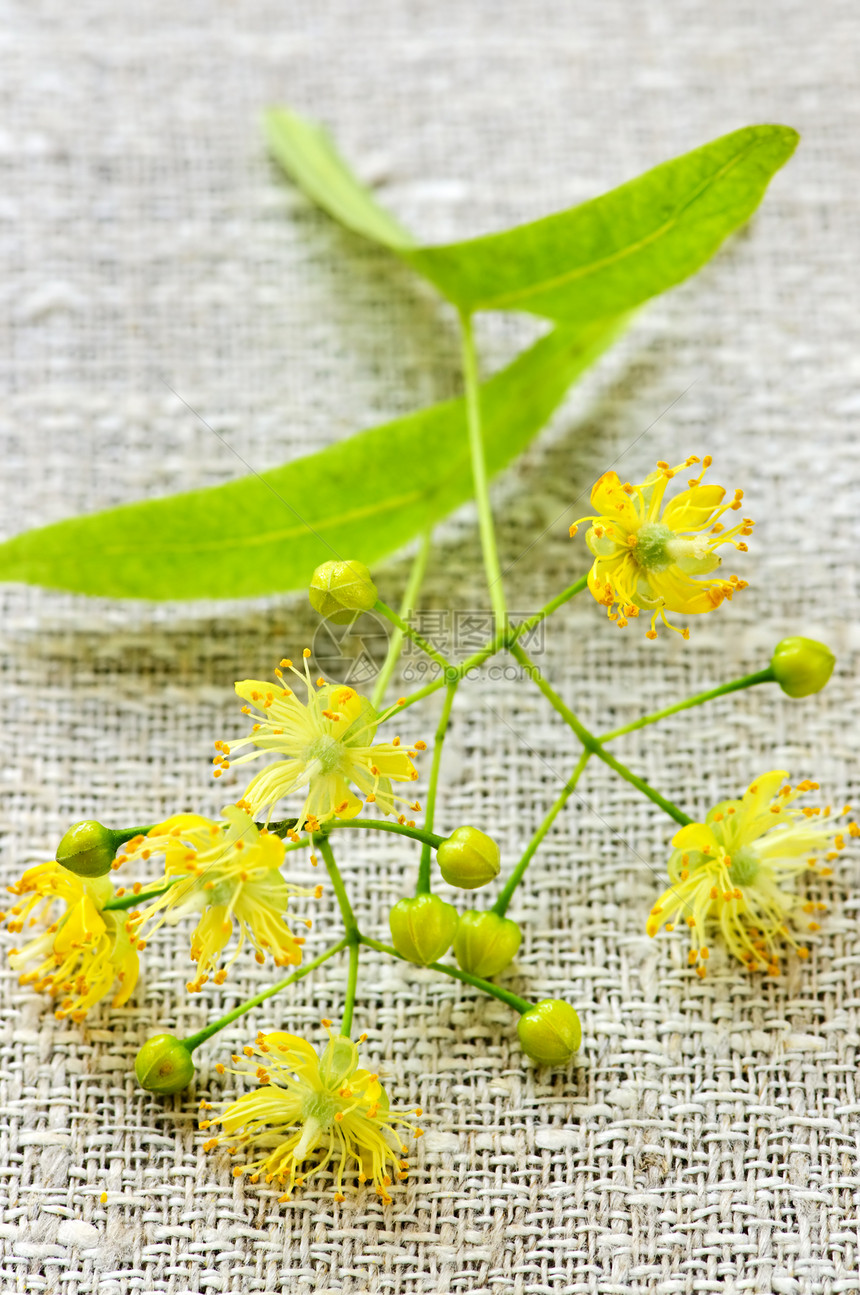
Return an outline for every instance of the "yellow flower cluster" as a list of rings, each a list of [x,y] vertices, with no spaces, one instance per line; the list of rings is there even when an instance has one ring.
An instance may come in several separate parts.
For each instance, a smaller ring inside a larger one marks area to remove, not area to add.
[[[129,842],[122,863],[163,853],[169,888],[133,916],[132,923],[135,934],[157,931],[164,923],[174,924],[189,913],[202,914],[191,938],[191,957],[198,965],[198,977],[187,985],[190,992],[198,992],[211,975],[220,985],[248,940],[261,964],[269,952],[277,966],[298,965],[304,940],[293,935],[283,918],[291,897],[323,893],[320,886],[314,891],[288,884],[280,871],[285,851],[284,840],[264,829],[260,831],[247,811],[230,804],[222,811],[224,822],[216,822],[191,814],[176,815]],[[218,970],[218,963],[236,925],[240,936],[227,966]],[[145,948],[145,940],[139,940],[138,947]]]
[[[840,830],[832,821],[830,807],[793,807],[792,802],[802,793],[819,789],[817,783],[805,780],[792,789],[784,771],[772,771],[757,777],[740,799],[721,802],[708,813],[704,822],[684,825],[673,838],[674,851],[668,865],[671,883],[653,908],[646,929],[651,937],[664,925],[670,932],[680,920],[688,926],[691,940],[689,963],[704,977],[710,953],[707,941],[709,932],[719,934],[730,953],[750,969],[779,974],[779,947],[787,941],[803,959],[809,950],[795,938],[791,926],[817,931],[817,914],[826,907],[823,902],[806,900],[792,888],[796,877],[810,869],[825,877],[832,872],[830,865],[846,845],[846,836],[857,837],[860,831],[854,822]]]
[[[114,1003],[125,1003],[138,978],[138,955],[152,933],[193,913],[199,917],[191,938],[191,955],[199,970],[187,988],[196,993],[210,977],[220,984],[247,942],[261,963],[269,953],[278,967],[299,964],[305,939],[292,933],[284,918],[290,898],[322,893],[288,884],[281,872],[286,846],[279,835],[255,823],[254,816],[295,790],[305,791],[304,804],[289,834],[296,841],[303,828],[313,832],[333,819],[354,817],[364,803],[376,803],[385,814],[395,809],[392,781],[414,781],[418,776],[411,759],[424,743],[405,750],[398,739],[373,745],[379,719],[369,701],[350,688],[311,682],[305,649],[303,675],[282,661],[302,681],[307,695],[304,703],[285,685],[282,668],[277,670],[278,685],[249,680],[235,684],[239,695],[262,712],[263,718],[237,746],[252,745],[253,752],[232,762],[239,764],[269,753],[280,757],[255,777],[237,803],[224,808],[221,822],[192,814],[176,814],[126,842],[112,867],[162,854],[165,862],[164,881],[133,888],[142,905],[130,914],[104,906],[124,894],[103,877],[83,877],[54,861],[29,870],[11,891],[26,898],[8,913],[10,931],[44,920],[48,928],[10,956],[23,981],[62,999],[57,1014],[79,1019],[119,981]],[[216,777],[230,766],[228,744],[217,742]],[[218,965],[234,930],[238,930],[237,945],[225,966]],[[55,919],[52,910],[59,901],[66,910]],[[354,795],[353,783],[365,798]]]
[[[572,537],[582,522],[591,521],[585,540],[595,559],[588,577],[588,587],[597,601],[607,607],[608,616],[622,628],[642,611],[652,613],[647,637],[655,639],[657,618],[673,630],[665,612],[700,614],[710,612],[747,584],[734,575],[726,579],[710,578],[722,562],[715,549],[728,543],[741,552],[747,550],[746,538],[752,533],[753,523],[748,517],[727,529],[721,519],[727,511],[740,511],[743,493],[738,489],[731,500],[724,503],[726,492],[722,486],[702,484],[712,458],[705,456],[699,474],[688,481],[687,487],[662,508],[667,485],[678,473],[701,461],[692,455],[683,463],[673,467],[663,460],[640,484],[622,483],[614,471],[604,472],[591,491],[594,514],[581,518],[569,528]]]
[[[123,912],[104,911],[104,904],[114,897],[114,889],[108,878],[81,878],[54,861],[32,867],[8,890],[21,898],[8,913],[0,915],[7,920],[9,930],[19,934],[25,927],[45,923],[48,928],[9,954],[12,968],[21,972],[20,983],[29,984],[59,1000],[56,1017],[82,1021],[90,1007],[106,996],[117,983],[112,1005],[119,1006],[128,1001],[138,979],[139,965],[134,939]],[[55,917],[54,910],[56,904],[64,904],[64,911]]]
[[[235,1177],[247,1174],[250,1182],[276,1183],[285,1192],[279,1199],[287,1201],[294,1187],[328,1168],[334,1175],[337,1200],[343,1200],[344,1175],[352,1168],[360,1184],[370,1180],[383,1201],[390,1201],[388,1190],[394,1178],[405,1179],[408,1166],[407,1151],[396,1130],[404,1126],[417,1138],[423,1133],[405,1115],[392,1111],[378,1075],[360,1067],[359,1047],[346,1036],[332,1034],[329,1028],[329,1042],[320,1055],[302,1038],[282,1031],[258,1035],[255,1044],[246,1046],[242,1055],[233,1056],[234,1068],[217,1065],[217,1071],[255,1080],[259,1088],[225,1105],[218,1115],[210,1115],[212,1104],[202,1103],[207,1116],[200,1125],[205,1130],[220,1124],[222,1132],[204,1144],[207,1151],[226,1144],[234,1155],[247,1147],[260,1146],[261,1154],[232,1170]],[[315,1162],[308,1168],[302,1168],[309,1159]]]
[[[358,815],[363,803],[375,803],[385,814],[393,813],[397,799],[392,792],[392,782],[412,782],[419,777],[410,757],[426,746],[423,742],[405,750],[398,739],[373,745],[379,718],[370,702],[349,687],[311,681],[305,649],[303,674],[296,670],[288,659],[280,663],[303,684],[306,700],[302,701],[286,683],[282,667],[275,670],[277,684],[248,679],[235,684],[236,692],[247,704],[242,710],[251,716],[251,705],[263,714],[248,736],[234,743],[216,742],[215,775],[269,753],[280,757],[255,776],[239,801],[255,815],[267,810],[271,820],[274,805],[283,797],[300,790],[307,792],[294,829],[295,836],[305,827],[312,831],[334,818],[347,819]],[[249,744],[254,750],[238,758],[229,758],[234,751]],[[364,801],[350,789],[353,783],[363,795]],[[414,802],[409,808],[417,811],[421,806]]]

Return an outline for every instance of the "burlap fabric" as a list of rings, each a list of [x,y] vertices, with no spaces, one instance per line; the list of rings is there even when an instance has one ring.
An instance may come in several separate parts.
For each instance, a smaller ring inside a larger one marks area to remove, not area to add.
[[[582,492],[609,463],[634,479],[657,459],[711,452],[725,485],[742,485],[758,526],[743,571],[752,587],[682,641],[615,630],[586,597],[552,622],[540,659],[567,697],[599,728],[762,665],[785,632],[825,637],[841,660],[823,696],[795,704],[764,687],[623,740],[618,754],[693,813],[774,766],[817,779],[834,803],[857,796],[856,566],[860,496],[856,332],[857,9],[847,1],[772,4],[472,3],[152,3],[135,11],[100,0],[5,6],[1,118],[3,536],[85,510],[219,481],[276,463],[459,389],[454,320],[405,270],[310,209],[267,161],[255,120],[263,104],[284,100],[329,123],[359,170],[403,221],[431,241],[497,228],[585,198],[657,162],[750,121],[787,121],[804,139],[750,227],[694,281],[650,307],[496,492],[511,606],[527,612],[585,568],[585,549],[566,538]],[[582,1012],[585,1043],[569,1073],[546,1074],[523,1062],[509,1010],[422,971],[369,958],[356,1019],[396,1101],[424,1106],[428,1129],[409,1182],[386,1209],[367,1191],[336,1207],[324,1183],[286,1204],[234,1181],[223,1158],[203,1154],[193,1115],[220,1058],[260,1027],[285,1026],[318,1039],[320,1016],[337,1013],[344,981],[335,963],[201,1051],[198,1084],[184,1099],[150,1100],[129,1075],[137,1047],[156,1028],[186,1033],[266,984],[271,971],[244,959],[225,987],[188,999],[187,928],[162,933],[147,949],[145,982],[126,1009],[95,1011],[85,1028],[56,1022],[46,1002],[4,969],[0,1071],[1,1291],[57,1295],[479,1292],[486,1295],[736,1292],[817,1295],[858,1291],[858,858],[846,858],[824,896],[833,906],[811,958],[776,981],[749,977],[717,955],[705,982],[689,975],[681,933],[648,940],[643,921],[661,887],[671,824],[602,767],[589,768],[577,798],[548,838],[512,911],[527,933],[510,985],[524,995],[568,997]],[[48,856],[70,820],[146,821],[185,807],[214,813],[239,783],[211,784],[212,740],[242,731],[231,683],[310,643],[317,624],[302,597],[148,607],[9,586],[3,591],[3,880]],[[459,696],[445,762],[440,821],[482,825],[514,860],[574,763],[577,744],[527,684],[487,673]],[[384,936],[388,908],[415,876],[416,852],[368,834],[338,851],[363,923]],[[445,526],[425,608],[484,608],[473,514]],[[480,329],[487,368],[535,333],[530,323],[493,321]],[[309,955],[329,941],[339,921],[327,898],[315,905]],[[400,597],[409,563],[399,558],[377,573],[388,602]],[[435,708],[404,716],[403,735],[432,737]]]

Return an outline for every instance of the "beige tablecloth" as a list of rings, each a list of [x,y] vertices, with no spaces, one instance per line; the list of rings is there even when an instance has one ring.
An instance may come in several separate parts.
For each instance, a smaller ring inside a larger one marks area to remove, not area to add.
[[[749,227],[695,280],[649,307],[495,492],[511,607],[528,612],[586,568],[585,548],[567,540],[568,509],[610,462],[634,480],[658,459],[713,453],[716,480],[743,487],[757,527],[743,570],[751,588],[682,641],[615,630],[585,597],[549,626],[541,661],[589,722],[611,728],[658,704],[762,666],[784,633],[824,637],[840,655],[836,677],[822,696],[796,703],[765,687],[622,740],[618,754],[695,815],[772,766],[817,779],[834,803],[858,796],[855,608],[860,476],[857,445],[857,12],[849,0],[651,4],[426,0],[153,4],[8,4],[0,81],[2,535],[124,501],[229,480],[460,390],[454,320],[407,271],[311,209],[267,161],[256,119],[264,104],[286,101],[329,124],[361,174],[406,224],[433,242],[502,227],[584,199],[660,161],[749,122],[784,121],[803,132],[802,145]],[[371,959],[355,1020],[396,1101],[424,1106],[428,1131],[410,1179],[387,1209],[366,1191],[337,1206],[324,1183],[284,1204],[231,1178],[225,1159],[203,1153],[193,1114],[221,1056],[262,1026],[320,1036],[319,1017],[339,1011],[344,969],[333,964],[202,1051],[196,1090],[165,1102],[142,1095],[129,1071],[139,1043],[156,1028],[186,1033],[266,984],[272,972],[244,959],[224,987],[188,999],[187,927],[163,931],[147,949],[145,980],[127,1008],[93,1012],[85,1028],[55,1021],[48,1004],[5,968],[0,1026],[0,1291],[25,1295],[371,1292],[375,1295],[626,1295],[629,1291],[821,1295],[858,1291],[858,857],[845,858],[825,895],[833,907],[810,958],[777,980],[751,978],[716,954],[704,982],[689,974],[681,933],[648,940],[643,921],[662,886],[671,823],[602,767],[589,768],[578,796],[550,834],[512,911],[527,933],[510,985],[523,995],[568,997],[581,1010],[585,1042],[569,1073],[536,1072],[520,1055],[511,1012],[431,973]],[[317,622],[302,597],[149,607],[10,586],[3,590],[3,880],[48,856],[70,820],[148,821],[178,809],[219,810],[209,765],[213,739],[241,733],[232,680],[263,673],[311,640]],[[575,762],[577,743],[524,681],[486,675],[459,696],[443,768],[442,823],[476,822],[499,839],[509,867]],[[384,936],[388,907],[414,879],[417,855],[392,838],[367,835],[339,853],[363,923]],[[473,513],[444,527],[424,606],[467,611],[485,607]],[[535,334],[533,322],[481,322],[487,368]],[[404,556],[377,571],[383,598],[398,600],[409,568]],[[322,949],[339,921],[324,898],[307,951]],[[404,716],[404,735],[432,737],[435,707]]]

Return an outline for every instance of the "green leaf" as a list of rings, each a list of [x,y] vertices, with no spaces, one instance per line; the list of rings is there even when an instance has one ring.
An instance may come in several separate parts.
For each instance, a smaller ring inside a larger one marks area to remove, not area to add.
[[[564,212],[497,234],[447,246],[410,251],[405,257],[463,311],[522,310],[571,324],[624,313],[691,276],[711,257],[727,236],[747,220],[760,202],[772,176],[794,152],[799,136],[788,127],[763,125],[739,130],[656,168],[598,198]]]
[[[749,126],[661,165],[598,198],[543,219],[496,234],[443,246],[421,247],[381,208],[340,158],[326,132],[285,109],[271,109],[267,116],[267,132],[273,153],[296,183],[324,210],[351,229],[386,246],[432,282],[444,296],[466,313],[482,310],[526,311],[562,322],[579,324],[624,313],[694,274],[757,207],[773,174],[791,157],[799,137],[793,129],[778,125]]]
[[[102,596],[171,599],[240,597],[306,587],[316,566],[334,556],[374,564],[473,496],[464,401],[447,401],[351,437],[320,452],[266,472],[220,486],[132,504],[29,531],[0,545],[0,578]],[[488,472],[496,473],[521,452],[559,404],[571,383],[616,337],[624,321],[613,321],[583,329],[555,329],[481,387]]]
[[[330,137],[323,127],[283,107],[275,107],[264,112],[264,129],[271,153],[305,193],[331,216],[349,229],[395,250],[414,246],[414,239],[380,206],[339,156]]]

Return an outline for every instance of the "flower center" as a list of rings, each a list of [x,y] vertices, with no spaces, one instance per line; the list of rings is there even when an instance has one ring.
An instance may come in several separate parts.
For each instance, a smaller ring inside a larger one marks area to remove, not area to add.
[[[228,878],[216,883],[213,889],[206,893],[206,903],[210,906],[228,906],[236,893],[237,885],[237,880]]]
[[[304,759],[306,764],[317,761],[323,774],[329,774],[339,769],[343,755],[342,744],[335,738],[330,735],[322,735],[307,747],[304,753]]]
[[[335,1114],[341,1109],[342,1103],[338,1098],[324,1091],[315,1091],[308,1094],[303,1101],[301,1115],[302,1122],[314,1121],[321,1128],[329,1128],[333,1122]]]
[[[658,571],[667,569],[672,563],[667,546],[675,534],[665,523],[653,522],[642,525],[636,534],[636,543],[631,552],[636,563],[641,567]]]
[[[732,854],[732,861],[729,871],[729,877],[736,885],[743,886],[748,885],[753,882],[760,869],[760,861],[752,848],[744,846]]]

